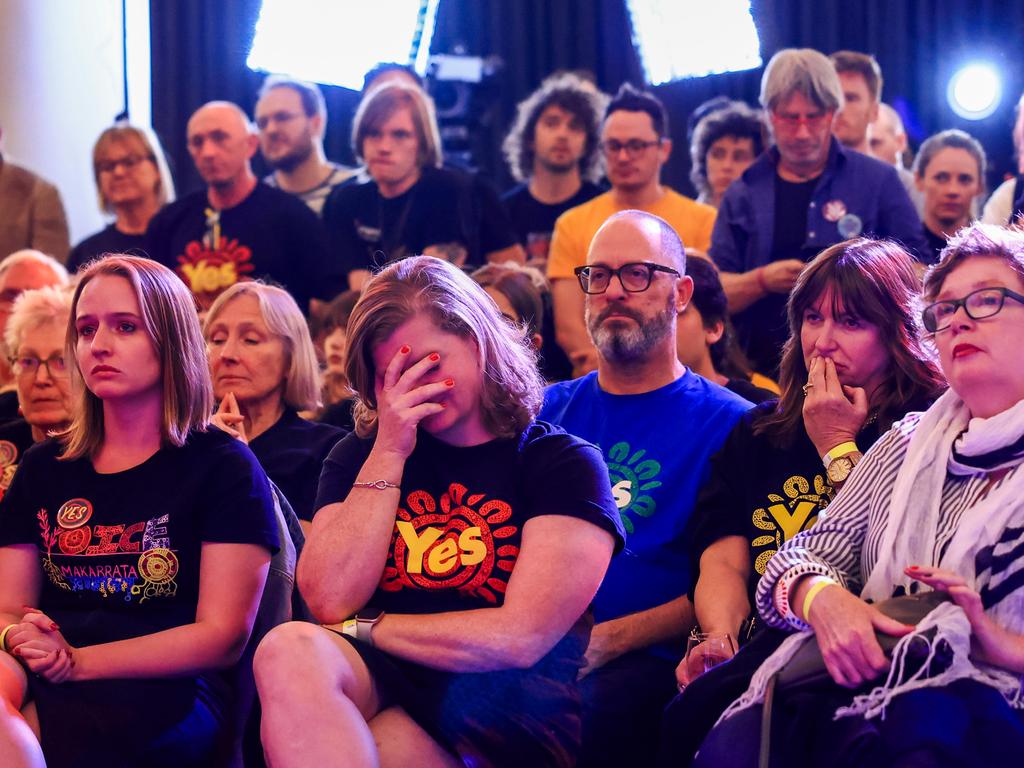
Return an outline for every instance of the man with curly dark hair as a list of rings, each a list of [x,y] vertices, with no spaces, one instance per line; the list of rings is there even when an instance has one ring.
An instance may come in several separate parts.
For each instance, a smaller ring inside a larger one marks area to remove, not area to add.
[[[608,99],[593,83],[581,76],[570,72],[558,72],[546,78],[536,90],[519,103],[515,120],[503,142],[503,151],[511,173],[519,184],[504,195],[502,199],[531,261],[546,260],[555,221],[562,213],[591,199],[603,191],[597,184],[603,173],[599,149],[601,119]]]

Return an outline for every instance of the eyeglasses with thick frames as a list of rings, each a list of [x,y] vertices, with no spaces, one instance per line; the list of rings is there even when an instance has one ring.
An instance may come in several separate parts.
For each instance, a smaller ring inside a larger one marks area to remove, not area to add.
[[[1024,305],[1024,296],[1004,287],[993,287],[975,290],[960,299],[935,302],[924,309],[922,316],[923,325],[928,332],[935,333],[949,328],[952,323],[952,319],[958,308],[962,306],[968,317],[975,320],[979,320],[994,316],[1002,310],[1006,298],[1011,298]]]
[[[632,262],[624,264],[616,269],[600,265],[587,265],[575,268],[574,272],[584,293],[594,295],[605,293],[610,285],[612,277],[618,276],[624,292],[643,292],[649,288],[656,272],[668,273],[679,277],[680,273],[672,268],[649,262]]]
[[[154,159],[153,155],[146,155],[130,154],[125,157],[113,160],[105,160],[97,162],[96,169],[98,173],[114,173],[119,166],[123,166],[126,171],[130,171],[144,161],[148,160],[153,161]]]
[[[41,366],[45,366],[47,371],[51,378],[62,377],[67,373],[66,363],[62,353],[55,353],[45,360],[34,356],[28,355],[12,356],[8,358],[12,370],[16,376],[35,376]]]
[[[631,139],[626,142],[610,139],[601,142],[599,146],[604,153],[610,157],[614,157],[624,150],[629,158],[635,158],[648,149],[653,146],[660,145],[662,140],[658,139],[650,141],[646,141],[638,139]]]

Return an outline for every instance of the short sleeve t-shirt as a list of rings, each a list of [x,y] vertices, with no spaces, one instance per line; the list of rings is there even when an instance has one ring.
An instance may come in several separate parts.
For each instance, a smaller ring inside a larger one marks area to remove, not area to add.
[[[573,196],[562,202],[554,204],[547,204],[535,199],[530,192],[528,182],[524,182],[503,195],[502,200],[521,244],[526,248],[529,260],[547,261],[556,219],[565,212],[586,202],[601,194],[602,190],[599,186],[590,182],[583,182],[580,188]]]
[[[249,446],[271,479],[281,490],[300,519],[312,521],[317,485],[323,463],[333,447],[346,433],[342,430],[329,424],[309,421],[301,417],[293,410],[287,409],[278,421],[267,430],[249,442]]]
[[[753,424],[776,409],[777,399],[760,405],[743,417],[711,460],[711,472],[698,497],[695,511],[686,532],[694,584],[699,574],[700,556],[709,545],[726,536],[743,536],[749,543],[752,569],[748,581],[748,592],[752,607],[757,584],[771,558],[785,542],[812,526],[835,495],[821,458],[805,431],[801,429],[790,445],[783,446],[774,435],[754,433]],[[865,453],[880,435],[878,422],[866,426],[857,437],[858,448]]]
[[[232,208],[216,211],[210,205],[205,191],[193,193],[164,208],[150,223],[146,236],[146,250],[150,257],[174,270],[191,289],[202,309],[208,308],[219,294],[237,282],[262,278],[269,279],[285,287],[305,313],[310,298],[330,299],[342,289],[344,281],[341,273],[331,269],[327,261],[326,237],[320,220],[306,205],[293,196],[259,182],[247,198]]]
[[[612,192],[608,191],[561,215],[556,222],[549,253],[547,272],[550,279],[574,278],[574,269],[585,264],[591,241],[600,227],[611,215],[625,209],[615,203]],[[666,187],[663,195],[656,203],[642,210],[661,217],[677,232],[685,246],[706,252],[710,249],[712,231],[717,213],[713,207],[699,203]]]
[[[332,255],[346,274],[351,270],[372,269],[422,252],[430,246],[453,245],[465,251],[465,265],[483,265],[487,253],[510,247],[518,240],[493,188],[481,180],[462,172],[445,168],[424,168],[420,178],[407,192],[392,198],[382,197],[373,179],[359,183],[342,185],[332,193],[324,207],[323,216],[330,240]]]
[[[381,581],[369,604],[388,612],[423,614],[501,606],[520,551],[523,528],[532,518],[551,514],[581,518],[610,532],[620,549],[623,538],[599,452],[593,447],[543,422],[534,422],[516,439],[498,439],[473,447],[452,447],[420,429],[415,449],[405,464],[394,531]],[[316,508],[345,500],[374,442],[351,434],[337,444],[323,467]]]
[[[98,474],[89,460],[59,461],[61,446],[56,440],[45,441],[27,451],[9,490],[0,503],[0,546],[29,544],[37,549],[41,568],[40,609],[55,621],[71,646],[89,646],[137,637],[195,622],[198,601],[201,547],[204,542],[255,544],[275,553],[279,543],[270,486],[254,455],[237,440],[217,430],[191,433],[184,446],[163,448],[140,465],[118,473]],[[98,764],[86,758],[115,740],[125,756],[178,722],[201,700],[220,715],[232,694],[229,670],[211,670],[198,675],[161,679],[111,679],[53,685],[31,680],[47,754],[62,750],[61,743],[78,744],[80,764]]]
[[[78,243],[71,251],[66,266],[69,272],[74,272],[80,269],[83,265],[100,256],[109,253],[124,253],[137,256],[146,256],[144,234],[127,234],[120,231],[113,223],[104,229]]]
[[[615,502],[628,537],[626,550],[612,562],[594,602],[596,621],[601,622],[661,605],[686,594],[690,580],[683,532],[708,469],[708,462],[742,414],[752,405],[729,391],[687,370],[679,379],[652,392],[634,395],[611,395],[600,388],[596,372],[570,382],[554,384],[547,389],[541,417],[598,446],[605,457]]]
[[[313,188],[297,193],[291,193],[305,204],[318,216],[322,215],[323,206],[333,189],[349,180],[355,176],[357,169],[331,163],[331,170],[323,180]],[[279,188],[275,175],[271,173],[264,177],[263,181],[270,187]]]

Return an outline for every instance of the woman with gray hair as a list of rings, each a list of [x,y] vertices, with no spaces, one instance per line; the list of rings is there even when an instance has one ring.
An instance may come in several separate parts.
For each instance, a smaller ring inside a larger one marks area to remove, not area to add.
[[[295,300],[283,288],[259,282],[238,282],[219,296],[209,310],[204,326],[215,396],[220,405],[213,423],[249,445],[269,476],[292,505],[306,531],[312,519],[314,499],[322,463],[344,431],[329,424],[308,421],[297,414],[301,410],[314,410],[321,405],[321,374],[306,322]]]
[[[104,229],[80,242],[71,252],[67,263],[69,270],[74,271],[90,260],[106,253],[141,253],[148,223],[161,208],[175,198],[173,181],[159,141],[150,130],[120,122],[102,131],[93,148],[93,169],[101,211],[114,216],[115,220]]]
[[[22,455],[33,444],[47,438],[51,432],[65,430],[70,420],[70,385],[65,360],[65,339],[71,303],[70,293],[62,287],[47,286],[39,289],[27,291],[18,298],[5,330],[4,340],[15,379],[21,418],[0,427],[0,499],[6,493]]]

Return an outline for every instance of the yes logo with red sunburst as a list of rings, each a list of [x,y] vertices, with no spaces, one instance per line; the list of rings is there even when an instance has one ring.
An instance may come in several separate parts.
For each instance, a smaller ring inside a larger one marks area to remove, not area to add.
[[[486,494],[470,494],[465,486],[453,482],[438,502],[426,491],[414,491],[408,495],[405,506],[399,508],[391,548],[380,586],[383,591],[398,592],[405,589],[454,590],[496,605],[501,603],[519,551],[517,526],[506,524],[512,515],[512,507],[506,502],[495,499],[484,501]]]

